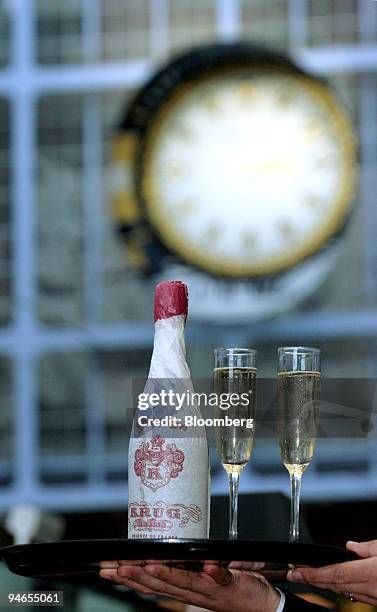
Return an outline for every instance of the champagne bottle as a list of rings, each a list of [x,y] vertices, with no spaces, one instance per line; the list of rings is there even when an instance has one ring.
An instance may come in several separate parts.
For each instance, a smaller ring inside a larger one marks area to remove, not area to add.
[[[184,415],[201,416],[198,406],[191,401],[193,390],[190,373],[186,360],[184,332],[188,309],[187,285],[179,281],[161,282],[156,288],[154,309],[155,321],[155,331],[154,346],[148,379],[144,390],[143,399],[147,399],[147,407],[136,409],[129,446],[128,469],[128,538],[182,539],[209,538],[209,490],[210,485],[208,444],[204,428],[185,428]],[[160,426],[163,417],[172,417],[168,424]],[[178,395],[187,400],[183,402],[177,400]]]

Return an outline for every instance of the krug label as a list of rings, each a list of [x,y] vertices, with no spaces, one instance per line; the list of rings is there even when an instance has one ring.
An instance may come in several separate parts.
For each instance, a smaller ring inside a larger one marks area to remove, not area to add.
[[[208,538],[208,447],[205,439],[165,438],[157,435],[151,438],[131,438],[129,449],[129,477],[128,538]]]

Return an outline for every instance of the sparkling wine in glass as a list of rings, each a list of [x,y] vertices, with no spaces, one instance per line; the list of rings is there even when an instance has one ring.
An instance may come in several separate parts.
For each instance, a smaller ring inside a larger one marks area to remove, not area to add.
[[[299,542],[299,516],[301,483],[302,475],[311,461],[315,447],[319,422],[320,398],[320,350],[315,348],[301,347],[280,347],[278,351],[278,439],[281,458],[290,475],[291,489],[291,508],[289,542]]]
[[[215,349],[214,389],[217,396],[217,403],[215,411],[215,430],[217,454],[228,476],[229,486],[229,539],[236,539],[238,531],[238,491],[240,474],[251,456],[253,445],[255,418],[256,377],[256,351],[252,349],[231,348],[229,349]]]

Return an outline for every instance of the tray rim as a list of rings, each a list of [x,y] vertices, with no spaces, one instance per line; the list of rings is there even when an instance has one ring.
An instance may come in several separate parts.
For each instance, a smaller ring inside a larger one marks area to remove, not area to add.
[[[161,555],[166,549],[179,551],[187,547],[189,554],[195,553],[202,554],[206,551],[200,549],[214,550],[219,546],[223,548],[224,559],[237,547],[241,548],[238,553],[245,557],[244,546],[250,547],[254,546],[258,548],[265,545],[267,549],[289,549],[299,555],[309,551],[321,553],[325,557],[327,552],[330,557],[340,556],[345,560],[352,560],[357,558],[355,554],[344,548],[332,545],[302,542],[293,544],[286,541],[274,540],[239,539],[235,540],[221,539],[141,539],[115,538],[99,538],[87,539],[74,539],[45,542],[39,542],[24,544],[8,545],[0,547],[0,559],[6,562],[5,556],[15,558],[21,553],[28,553],[45,548],[67,549],[82,546],[88,547],[107,546],[130,546],[131,550],[139,546],[146,550],[149,546],[156,547],[161,547]],[[167,559],[165,555],[160,559]],[[235,558],[233,553],[231,558]],[[135,557],[127,557],[131,559]]]
[[[213,539],[209,540],[191,540],[187,539],[173,540],[144,540],[120,538],[102,539],[81,539],[11,545],[0,547],[0,558],[11,572],[17,575],[37,579],[61,581],[91,580],[102,580],[99,576],[99,560],[112,558],[164,560],[173,566],[177,563],[184,564],[185,569],[200,571],[200,562],[205,559],[215,559],[221,561],[240,560],[253,561],[264,561],[267,565],[259,572],[274,581],[283,582],[290,565],[310,565],[314,567],[357,559],[356,555],[342,548],[324,544],[301,543],[293,544],[285,541],[244,539],[240,540]],[[110,547],[116,545],[119,553],[122,547],[122,555],[77,555],[77,547],[84,545],[90,550],[102,545]],[[154,546],[153,554],[125,555],[124,546],[128,543],[134,551],[138,545],[145,549],[151,542]],[[260,551],[264,544],[270,551],[276,549],[274,554],[269,553],[264,559],[260,559],[260,553],[254,560],[250,554],[250,548],[254,543]],[[50,559],[47,553],[53,548],[62,554],[60,558]],[[311,563],[309,559],[310,551],[321,551],[322,555]],[[42,551],[45,550],[45,558],[33,557],[32,553],[37,550]],[[242,554],[234,554],[235,547],[241,543]],[[156,546],[161,545],[161,555],[156,554]],[[222,554],[217,554],[215,550],[209,550],[216,547]],[[280,579],[276,578],[275,572],[279,573]],[[292,556],[286,551],[294,552]],[[186,546],[188,553],[184,553]],[[280,551],[285,551],[283,556]],[[72,552],[68,554],[70,547]]]

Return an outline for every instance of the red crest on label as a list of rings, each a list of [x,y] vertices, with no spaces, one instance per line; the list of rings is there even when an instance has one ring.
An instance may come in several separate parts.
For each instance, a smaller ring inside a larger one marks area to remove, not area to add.
[[[176,478],[182,471],[185,457],[183,452],[177,448],[176,443],[165,443],[165,439],[157,435],[147,442],[142,442],[135,452],[134,461],[134,467],[135,473],[141,480],[144,485],[154,491],[168,484],[172,478]]]

